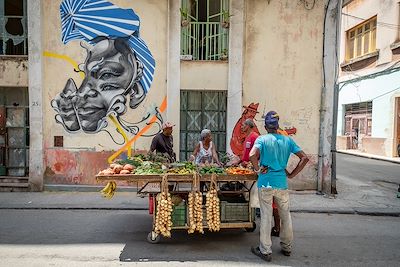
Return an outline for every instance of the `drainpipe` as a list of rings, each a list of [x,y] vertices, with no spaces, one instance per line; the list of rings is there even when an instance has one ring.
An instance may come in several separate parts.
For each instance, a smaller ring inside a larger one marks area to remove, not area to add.
[[[335,165],[333,153],[332,153],[336,146],[336,138],[334,137],[336,133],[333,134],[335,121],[334,117],[337,116],[334,104],[335,92],[334,94],[338,72],[338,56],[337,52],[338,46],[338,38],[340,31],[340,24],[342,0],[328,0],[325,8],[323,38],[323,60],[322,64],[323,70],[323,83],[321,95],[320,114],[320,128],[319,139],[317,181],[317,190],[319,194],[326,193],[331,194],[332,190],[332,186],[335,182]],[[331,188],[324,188],[324,183],[325,179],[329,178],[329,173],[328,175],[323,171],[330,168]],[[332,113],[332,117],[328,116]]]
[[[339,60],[337,57],[338,61],[335,68],[336,72],[335,74],[334,95],[333,102],[334,100],[333,107],[333,116],[332,139],[332,166],[331,189],[331,194],[337,194],[336,182],[337,180],[336,173],[337,175],[336,168],[336,162],[337,132],[338,110],[339,86],[338,82],[339,68]],[[337,26],[336,45],[337,49],[336,51],[336,55],[338,58],[339,53],[341,34],[341,26],[342,4],[343,0],[339,0],[338,5],[337,19],[337,23],[338,27]]]

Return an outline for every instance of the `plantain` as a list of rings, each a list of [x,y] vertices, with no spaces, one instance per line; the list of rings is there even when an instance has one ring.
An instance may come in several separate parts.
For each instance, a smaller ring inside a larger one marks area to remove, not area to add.
[[[106,194],[111,189],[112,185],[111,181],[110,183],[109,181],[107,184],[101,191],[102,194]]]
[[[106,186],[101,190],[102,195],[104,196],[102,197],[110,198],[108,199],[112,198],[116,189],[116,183],[113,181],[109,181],[111,182],[108,182]]]

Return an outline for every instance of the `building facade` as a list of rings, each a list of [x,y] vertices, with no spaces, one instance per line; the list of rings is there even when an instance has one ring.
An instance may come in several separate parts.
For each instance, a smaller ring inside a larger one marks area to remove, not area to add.
[[[239,129],[241,121],[253,117],[260,133],[264,134],[263,115],[269,110],[276,110],[280,115],[282,128],[286,129],[312,160],[298,177],[290,181],[290,188],[300,190],[318,190],[330,193],[332,186],[331,165],[332,161],[331,150],[333,95],[335,65],[335,42],[337,35],[339,1],[307,0],[294,1],[284,0],[139,0],[135,1],[119,0],[102,1],[92,0],[21,0],[26,38],[27,52],[15,55],[3,51],[0,58],[3,71],[0,77],[0,88],[5,99],[2,104],[5,108],[3,157],[4,177],[25,177],[31,190],[42,190],[44,184],[97,184],[93,176],[112,160],[148,150],[153,136],[159,132],[162,122],[169,121],[174,124],[174,148],[180,160],[187,160],[199,138],[202,128],[211,129],[218,152],[240,154],[242,134]],[[19,147],[10,141],[11,132],[15,129],[20,131]],[[20,112],[23,119],[17,126],[9,126],[11,121],[18,122],[10,115]],[[24,92],[14,107],[13,93]],[[8,31],[6,26],[1,33],[6,43]],[[8,13],[3,13],[3,24],[9,23]],[[19,1],[1,1],[4,6]],[[290,167],[295,164],[295,158],[290,160]]]
[[[400,157],[400,68],[399,64],[400,54],[399,30],[400,13],[399,2],[394,0],[379,1],[367,0],[356,0],[352,1],[345,1],[342,11],[342,17],[340,53],[341,69],[339,87],[338,123],[337,130],[338,140],[337,149],[356,150],[367,153],[390,157]]]

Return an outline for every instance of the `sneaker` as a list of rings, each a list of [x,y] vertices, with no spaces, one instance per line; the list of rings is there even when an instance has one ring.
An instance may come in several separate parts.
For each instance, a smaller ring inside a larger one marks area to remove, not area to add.
[[[278,231],[274,226],[271,230],[271,236],[274,236],[279,237],[280,233],[279,229]]]
[[[272,253],[267,254],[263,254],[260,250],[259,247],[251,247],[251,252],[255,255],[259,257],[265,261],[270,262],[272,259]]]
[[[292,255],[291,254],[291,251],[289,251],[282,249],[281,251],[283,255],[288,256]]]

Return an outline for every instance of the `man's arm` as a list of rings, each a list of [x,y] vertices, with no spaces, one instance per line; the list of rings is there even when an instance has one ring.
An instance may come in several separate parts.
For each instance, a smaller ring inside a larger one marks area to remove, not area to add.
[[[267,172],[269,170],[263,166],[264,167],[260,168],[259,163],[260,153],[259,149],[255,146],[253,146],[250,152],[249,156],[250,162],[251,162],[253,166],[255,171],[259,173],[263,173],[263,174]]]
[[[286,172],[289,179],[291,179],[295,177],[305,166],[309,160],[305,153],[302,151],[300,151],[294,154],[299,157],[300,161],[297,164],[294,170],[290,173],[287,170]]]
[[[254,146],[253,146],[250,152],[249,157],[250,161],[252,164],[255,170],[259,170],[259,164],[260,152],[258,148]]]
[[[158,135],[156,135],[152,140],[151,146],[150,147],[150,151],[148,152],[152,152],[156,149],[158,141]]]

